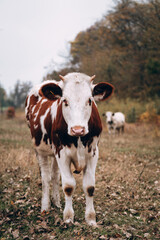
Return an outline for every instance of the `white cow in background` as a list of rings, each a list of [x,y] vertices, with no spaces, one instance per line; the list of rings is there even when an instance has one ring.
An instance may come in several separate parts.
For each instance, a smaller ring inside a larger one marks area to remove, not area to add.
[[[115,112],[115,113],[108,111],[105,113],[106,119],[106,123],[107,123],[109,135],[110,134],[113,132],[114,135],[116,133],[116,129],[117,130],[119,134],[121,130],[122,134],[124,132],[125,118],[124,114],[120,112]]]

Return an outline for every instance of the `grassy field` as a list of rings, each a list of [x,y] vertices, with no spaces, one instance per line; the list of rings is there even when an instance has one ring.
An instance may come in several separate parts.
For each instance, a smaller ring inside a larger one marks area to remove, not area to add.
[[[24,114],[19,112],[14,119],[9,120],[4,116],[0,115],[0,185],[0,240],[22,239],[24,240],[33,239],[38,240],[42,239],[46,240],[53,239],[108,239],[112,240],[117,239],[160,239],[160,231],[159,227],[160,213],[160,146],[159,128],[155,125],[143,124],[126,124],[126,130],[124,135],[108,137],[106,126],[104,121],[104,129],[99,146],[100,150],[100,156],[96,173],[96,188],[94,200],[99,228],[92,228],[86,225],[84,220],[85,200],[82,188],[82,174],[76,176],[77,185],[73,200],[75,213],[75,221],[74,225],[70,226],[65,225],[62,220],[62,210],[56,209],[52,206],[51,211],[44,214],[40,214],[41,193],[41,183],[38,166],[31,140],[29,130],[25,121]],[[61,187],[61,203],[64,208],[64,198]]]

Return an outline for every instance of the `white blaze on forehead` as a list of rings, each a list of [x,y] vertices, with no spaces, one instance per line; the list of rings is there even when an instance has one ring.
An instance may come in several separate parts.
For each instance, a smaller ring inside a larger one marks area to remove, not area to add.
[[[73,101],[72,100],[78,101],[84,99],[89,99],[87,98],[91,97],[91,86],[90,77],[84,74],[78,73],[70,73],[72,74],[67,74],[65,77],[64,85],[63,90],[63,96],[67,98],[67,100]]]
[[[90,82],[91,77],[83,73],[68,73],[64,78],[66,82],[67,80],[75,82],[75,81],[79,82],[86,81]]]

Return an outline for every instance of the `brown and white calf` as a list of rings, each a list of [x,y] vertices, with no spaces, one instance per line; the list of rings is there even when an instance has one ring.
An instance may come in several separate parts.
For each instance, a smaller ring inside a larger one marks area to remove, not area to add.
[[[74,216],[74,211],[72,205],[72,195],[74,191],[76,183],[71,171],[71,164],[72,162],[75,168],[75,173],[79,173],[83,170],[83,188],[86,199],[86,204],[85,219],[89,225],[96,225],[96,220],[93,202],[93,196],[95,185],[95,173],[98,156],[98,143],[102,127],[100,117],[96,105],[95,100],[103,100],[108,98],[113,92],[113,87],[111,84],[102,82],[94,85],[92,79],[96,76],[90,77],[81,73],[70,73],[63,77],[60,75],[61,81],[46,81],[31,90],[26,100],[26,115],[35,147],[41,171],[42,183],[42,198],[41,211],[47,211],[50,206],[50,196],[49,198],[50,181],[52,181],[52,195],[53,201],[56,206],[60,207],[59,186],[59,179],[61,174],[62,186],[65,196],[65,206],[63,214],[63,218],[66,223],[73,222]],[[48,156],[52,156],[52,166],[48,160]]]

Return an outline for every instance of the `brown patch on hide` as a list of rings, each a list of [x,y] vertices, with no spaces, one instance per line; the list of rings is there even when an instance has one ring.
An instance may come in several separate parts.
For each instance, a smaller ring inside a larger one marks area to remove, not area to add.
[[[25,108],[27,105],[28,99],[29,97],[27,95],[25,102]]]
[[[90,146],[91,145],[93,141],[93,137],[98,137],[102,131],[102,125],[100,117],[96,106],[94,102],[93,101],[92,108],[91,117],[90,117],[88,125],[89,127],[89,133],[83,137],[81,137],[82,142],[85,147],[88,146],[88,152],[90,152],[91,151]]]
[[[46,111],[51,108],[52,103],[51,101],[47,101],[43,103],[41,102],[45,99],[43,97],[37,104],[35,108],[35,111],[33,112],[33,116],[32,120],[31,129],[32,136],[35,137],[35,142],[36,146],[40,145],[42,138],[43,133],[41,127],[42,127],[41,124],[40,120],[41,116],[45,115]],[[44,126],[47,121],[48,121],[47,127],[48,126],[53,123],[51,123],[51,116],[50,118],[48,113],[46,117],[44,120]],[[34,125],[39,127],[35,129]],[[46,142],[46,138],[45,138],[42,140]],[[49,128],[48,130],[46,129],[47,132],[49,132]],[[48,138],[49,138],[48,134],[47,137]],[[37,113],[37,117],[36,115]],[[50,111],[49,112],[50,114]]]
[[[90,153],[92,149],[92,146],[89,146],[88,149],[88,153]]]
[[[45,119],[44,120],[44,125],[47,132],[47,134],[45,134],[46,138],[45,141],[47,145],[48,141],[49,140],[50,145],[52,143],[51,138],[51,131],[52,125],[51,112],[51,108],[47,115]]]
[[[64,188],[64,191],[67,196],[71,196],[73,192],[73,187],[72,186],[68,186]]]
[[[43,135],[41,127],[40,117],[44,115],[47,110],[50,109],[51,105],[52,105],[53,101],[49,101],[41,102],[45,99],[43,96],[39,102],[39,97],[37,96],[32,95],[31,97],[26,100],[29,101],[30,101],[29,104],[26,117],[30,124],[32,138],[36,139],[35,140],[35,145],[38,146],[39,146],[42,140],[42,135]],[[51,121],[50,110],[44,120],[44,124],[47,132],[48,133],[44,135],[43,141],[47,144],[49,139],[50,144],[51,142],[50,131],[50,127],[49,127],[52,123]],[[27,103],[26,101],[26,105],[27,107]]]
[[[38,100],[38,96],[32,95],[30,98],[30,104],[29,104],[31,108],[37,104]]]
[[[81,171],[76,170],[72,173],[79,174],[80,174]]]
[[[96,152],[96,148],[94,148],[93,151],[93,157],[94,157]]]
[[[36,104],[38,101],[38,96],[32,95],[31,94],[30,99],[28,95],[25,102],[25,106],[26,108],[28,104],[28,106],[26,116],[26,118],[29,122],[32,117],[32,116],[31,112],[32,114],[32,109]],[[29,105],[28,103],[29,100]]]
[[[87,188],[88,195],[91,197],[93,196],[95,188],[93,187],[95,186],[91,186]]]

